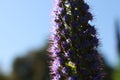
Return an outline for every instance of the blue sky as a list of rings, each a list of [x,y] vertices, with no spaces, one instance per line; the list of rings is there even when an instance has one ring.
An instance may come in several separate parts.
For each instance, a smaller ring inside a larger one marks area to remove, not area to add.
[[[45,44],[44,43],[49,35],[51,26],[52,26],[51,21],[51,12],[53,8],[53,0],[0,0],[0,67],[2,70],[2,71],[6,73],[11,71],[11,66],[13,61],[17,56],[21,56],[25,55],[25,53],[31,49],[42,47],[40,46]],[[117,62],[116,61],[117,59],[115,43],[114,25],[114,21],[116,18],[120,18],[120,10],[119,6],[120,0],[86,0],[92,8],[90,10],[94,16],[93,24],[95,25],[99,34],[98,35],[99,39],[100,37],[100,44],[101,42],[100,48],[103,53],[104,51],[104,55],[109,63],[116,65]]]

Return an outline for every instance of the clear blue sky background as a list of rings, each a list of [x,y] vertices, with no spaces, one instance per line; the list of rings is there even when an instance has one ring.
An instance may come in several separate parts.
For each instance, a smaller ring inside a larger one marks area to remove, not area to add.
[[[42,44],[43,46],[48,37],[50,32],[51,24],[51,13],[53,6],[53,0],[0,0],[0,68],[1,68],[3,72],[7,73],[11,71],[11,66],[13,61],[17,56],[21,56],[25,55],[25,53],[31,49],[35,48],[39,48]],[[100,48],[104,53],[105,58],[106,56],[107,61],[113,65],[116,65],[117,56],[116,53],[114,27],[114,22],[115,18],[120,17],[120,10],[119,6],[120,0],[87,0],[91,8],[90,10],[94,16],[94,19],[93,24],[96,25],[97,30],[99,34],[98,37],[99,37],[101,42]]]

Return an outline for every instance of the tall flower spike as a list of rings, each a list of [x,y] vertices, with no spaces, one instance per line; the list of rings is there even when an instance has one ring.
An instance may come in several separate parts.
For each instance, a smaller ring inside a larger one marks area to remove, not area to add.
[[[53,28],[54,30],[51,35],[50,40],[50,45],[49,50],[51,59],[50,63],[50,67],[51,73],[50,72],[51,78],[51,80],[103,80],[102,71],[103,70],[101,57],[96,50],[99,43],[98,44],[98,40],[96,37],[96,31],[93,25],[92,27],[89,23],[93,18],[93,17],[89,11],[89,7],[85,1],[83,0],[56,0],[54,14],[54,24]]]

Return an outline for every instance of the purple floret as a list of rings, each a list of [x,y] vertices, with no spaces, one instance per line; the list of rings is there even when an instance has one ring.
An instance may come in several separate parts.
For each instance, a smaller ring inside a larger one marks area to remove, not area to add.
[[[50,45],[49,49],[51,61],[50,62],[50,70],[51,80],[103,80],[102,69],[103,71],[102,59],[100,55],[98,53],[97,48],[99,44],[99,41],[96,36],[96,31],[95,27],[90,24],[89,22],[92,21],[93,17],[91,13],[89,11],[89,5],[83,0],[55,0],[54,14],[53,12],[54,18],[53,20],[54,22],[52,33],[50,39]]]

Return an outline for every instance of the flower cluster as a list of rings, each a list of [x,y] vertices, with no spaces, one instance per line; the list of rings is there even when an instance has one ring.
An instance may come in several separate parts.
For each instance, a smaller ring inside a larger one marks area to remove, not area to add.
[[[98,44],[99,46],[98,40],[96,37],[96,31],[94,27],[95,26],[90,25],[90,23],[89,23],[93,18],[93,17],[89,11],[89,7],[85,1],[83,0],[55,0],[55,4],[54,15],[54,21],[53,31],[50,38],[50,45],[49,50],[51,59],[50,63],[50,67],[51,73],[50,72],[51,78],[53,80],[102,80],[102,70],[103,70],[101,58],[96,49],[97,49]]]

